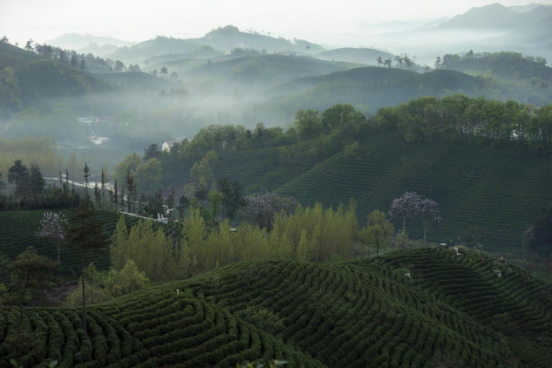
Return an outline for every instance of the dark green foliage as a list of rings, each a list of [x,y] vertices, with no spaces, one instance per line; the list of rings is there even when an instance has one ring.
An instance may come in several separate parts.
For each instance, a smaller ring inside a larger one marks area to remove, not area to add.
[[[525,231],[539,215],[543,204],[552,202],[551,184],[550,157],[534,155],[508,149],[495,149],[459,143],[443,143],[405,144],[403,140],[389,135],[379,135],[362,140],[356,153],[352,155],[338,153],[277,189],[278,194],[293,197],[306,206],[318,202],[335,206],[354,197],[357,203],[360,223],[365,225],[368,212],[376,209],[387,212],[393,199],[398,197],[406,191],[414,191],[432,198],[441,204],[442,216],[447,220],[428,234],[428,241],[452,243],[463,242],[472,247],[481,242],[485,249],[521,251],[521,240]],[[407,223],[407,231],[411,238],[423,239],[423,233],[421,223]],[[402,219],[394,223],[397,228],[402,228]]]
[[[249,361],[288,360],[291,367],[438,367],[442,364],[455,364],[459,367],[493,367],[548,368],[552,362],[552,345],[547,337],[551,332],[552,301],[550,288],[531,278],[518,268],[494,261],[481,253],[461,251],[462,257],[451,251],[426,248],[393,252],[375,259],[332,264],[317,264],[286,261],[240,262],[200,276],[131,294],[106,304],[90,308],[88,336],[83,334],[77,314],[73,310],[29,309],[25,315],[38,342],[26,359],[56,358],[65,365],[77,366],[91,359],[94,366],[104,366],[119,361],[125,366],[162,366],[196,367],[208,366],[231,367]],[[4,330],[11,334],[13,314],[9,308],[0,308],[0,346],[4,340]],[[60,335],[65,337],[65,348],[61,348]],[[411,273],[411,279],[404,275],[405,268]],[[497,278],[497,268],[503,273]]]
[[[548,257],[552,254],[552,205],[546,210],[544,210],[535,223],[526,231],[524,239],[524,245],[531,251],[535,252],[541,256]]]

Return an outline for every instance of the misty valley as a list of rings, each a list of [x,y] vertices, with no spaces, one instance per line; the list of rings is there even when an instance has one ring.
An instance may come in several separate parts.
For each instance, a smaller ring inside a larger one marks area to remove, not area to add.
[[[216,1],[183,5],[161,0],[156,8],[129,8],[125,1],[99,2],[84,16],[84,2],[40,4],[34,0],[6,1],[0,11],[0,368],[205,367],[552,368],[552,21],[552,3],[490,3],[484,0],[452,2],[445,7],[428,0],[391,4],[362,4],[345,0],[349,13],[304,2],[273,4]],[[206,14],[211,5],[218,14]]]

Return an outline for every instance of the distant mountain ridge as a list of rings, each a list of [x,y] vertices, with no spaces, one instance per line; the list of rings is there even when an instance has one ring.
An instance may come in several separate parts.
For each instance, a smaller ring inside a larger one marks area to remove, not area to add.
[[[270,53],[279,52],[289,52],[312,53],[325,51],[323,47],[307,41],[301,40],[297,40],[291,41],[283,38],[279,38],[253,33],[248,33],[240,31],[237,27],[229,25],[222,28],[217,29],[210,32],[203,37],[190,40],[200,44],[209,45],[218,50],[229,52],[235,48],[250,48],[258,50],[265,50]]]
[[[75,50],[88,47],[91,43],[96,44],[100,46],[110,45],[118,47],[125,46],[131,43],[126,41],[125,41],[111,37],[104,37],[96,36],[89,34],[68,33],[57,37],[47,42],[49,44],[63,48]]]

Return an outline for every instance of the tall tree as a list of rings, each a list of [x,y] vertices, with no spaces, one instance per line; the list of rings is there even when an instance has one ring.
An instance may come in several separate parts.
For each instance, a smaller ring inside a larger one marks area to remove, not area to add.
[[[90,169],[86,161],[85,164],[83,171],[84,172],[85,186],[85,198],[88,202],[90,199],[88,191],[88,179],[90,176]]]
[[[166,200],[166,204],[168,209],[169,216],[169,218],[175,205],[175,189],[171,187],[169,194]]]
[[[3,180],[3,176],[1,172],[0,175],[0,192],[6,188],[5,183]]]
[[[168,71],[167,67],[163,66],[160,70],[160,74],[163,74],[165,77],[168,73]]]
[[[39,167],[36,165],[31,164],[30,177],[32,188],[35,193],[41,194],[43,191],[46,184]]]
[[[384,212],[376,210],[369,214],[367,226],[361,232],[360,236],[364,244],[368,245],[369,247],[373,249],[378,257],[382,249],[382,248],[389,244],[390,240],[394,233],[394,226],[386,219],[386,215]]]
[[[185,211],[189,208],[191,203],[189,199],[189,198],[184,195],[182,195],[179,199],[179,203],[177,208],[179,212],[181,220],[182,218],[183,220]]]
[[[13,166],[9,168],[8,174],[7,178],[9,183],[15,185],[15,192],[16,196],[24,196],[30,194],[31,190],[30,174],[28,168],[22,164],[22,160],[15,160]]]
[[[104,248],[109,245],[109,237],[102,231],[101,227],[102,223],[98,219],[97,212],[89,201],[83,201],[69,220],[66,228],[65,235],[69,246],[77,249],[80,255],[81,267],[82,291],[83,304],[82,311],[83,328],[86,332],[86,310],[85,287],[85,275],[84,256],[89,252]]]
[[[105,204],[105,192],[106,186],[108,183],[107,170],[104,170],[104,168],[102,165],[101,176],[101,206],[102,210]]]
[[[11,295],[13,302],[19,305],[19,318],[18,335],[22,333],[23,317],[23,305],[28,295],[37,295],[47,288],[50,281],[56,268],[56,263],[44,256],[39,256],[33,247],[28,247],[26,251],[18,256],[10,265],[12,281],[12,291]]]

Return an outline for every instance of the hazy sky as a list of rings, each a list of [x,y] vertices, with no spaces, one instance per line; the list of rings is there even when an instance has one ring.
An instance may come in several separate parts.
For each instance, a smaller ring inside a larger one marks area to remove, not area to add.
[[[258,31],[263,30],[288,37],[294,34],[302,35],[310,33],[350,33],[355,26],[362,22],[381,22],[395,20],[416,20],[452,16],[466,11],[473,7],[491,4],[497,2],[492,0],[466,0],[458,1],[436,0],[391,0],[380,1],[358,0],[306,0],[158,0],[154,1],[124,0],[0,0],[0,35],[6,35],[14,41],[22,42],[31,36],[35,41],[43,42],[66,32],[89,33],[102,36],[109,35],[129,41],[140,41],[158,35],[182,37],[199,36],[220,25],[234,24],[242,29],[253,28]],[[503,5],[523,5],[536,1],[528,0],[501,0]],[[552,4],[552,0],[544,0],[539,3]]]

